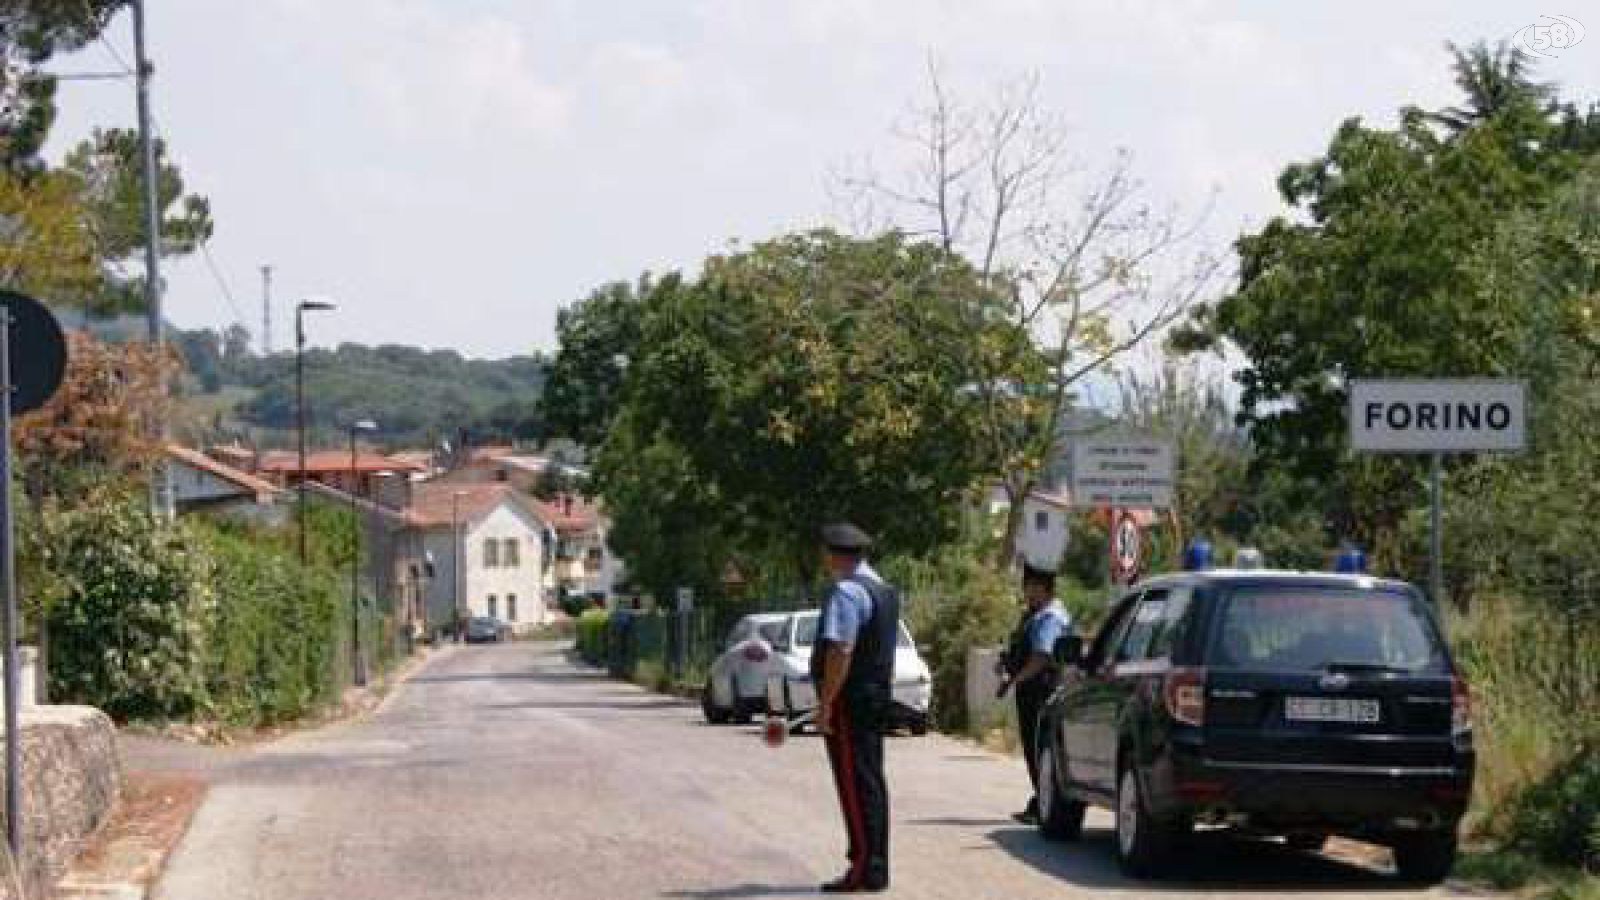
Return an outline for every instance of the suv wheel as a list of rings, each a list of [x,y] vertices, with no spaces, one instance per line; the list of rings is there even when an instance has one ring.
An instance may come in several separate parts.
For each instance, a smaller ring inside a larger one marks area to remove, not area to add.
[[[1047,838],[1055,840],[1072,840],[1080,837],[1085,813],[1085,804],[1064,795],[1060,789],[1056,771],[1055,753],[1048,745],[1039,749],[1038,770],[1039,783],[1038,794],[1038,826],[1041,833]]]
[[[1149,812],[1133,767],[1122,768],[1118,783],[1116,817],[1116,843],[1119,864],[1126,873],[1135,877],[1148,878],[1162,874],[1170,862],[1176,829],[1156,820]]]
[[[1456,855],[1457,843],[1454,829],[1447,831],[1421,833],[1396,837],[1392,845],[1396,868],[1401,879],[1420,884],[1437,884],[1445,879],[1453,867]]]
[[[715,706],[712,680],[709,676],[702,691],[702,710],[707,723],[714,725],[719,725],[729,723],[732,711]]]

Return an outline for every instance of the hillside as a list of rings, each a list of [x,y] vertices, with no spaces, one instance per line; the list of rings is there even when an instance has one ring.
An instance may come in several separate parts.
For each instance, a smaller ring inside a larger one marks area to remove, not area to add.
[[[319,444],[340,442],[350,423],[368,418],[379,426],[378,441],[391,445],[423,445],[465,438],[475,443],[500,440],[531,439],[539,436],[538,404],[548,363],[540,356],[519,356],[498,360],[471,360],[452,350],[430,350],[400,345],[370,346],[346,342],[335,349],[313,348],[304,357],[310,441]],[[240,335],[201,330],[180,332],[175,339],[187,367],[182,419],[186,438],[195,442],[238,439],[264,446],[287,446],[292,443],[296,412],[294,354],[257,355]]]

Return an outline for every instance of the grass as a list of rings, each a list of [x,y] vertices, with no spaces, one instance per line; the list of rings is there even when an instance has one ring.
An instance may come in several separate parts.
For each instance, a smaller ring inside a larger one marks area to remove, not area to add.
[[[1600,900],[1600,877],[1568,868],[1552,867],[1521,851],[1501,849],[1486,849],[1462,852],[1452,874],[1455,879],[1499,890],[1517,890],[1520,895],[1545,900]]]
[[[1472,806],[1464,823],[1464,835],[1484,848],[1462,855],[1457,876],[1503,889],[1526,887],[1535,896],[1569,899],[1600,900],[1600,881],[1557,845],[1570,846],[1573,827],[1600,834],[1600,823],[1572,823],[1583,815],[1570,805],[1571,797],[1545,785],[1555,773],[1559,783],[1581,747],[1600,745],[1600,632],[1590,626],[1570,631],[1566,618],[1528,603],[1487,597],[1475,603],[1469,615],[1452,614],[1447,624],[1458,661],[1472,687],[1475,748],[1478,756]]]

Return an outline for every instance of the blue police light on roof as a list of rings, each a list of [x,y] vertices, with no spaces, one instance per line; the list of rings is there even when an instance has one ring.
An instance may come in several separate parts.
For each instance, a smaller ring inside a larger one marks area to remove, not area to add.
[[[1335,571],[1339,573],[1356,574],[1365,573],[1367,566],[1367,556],[1357,545],[1346,543],[1336,558],[1335,563]]]
[[[1209,541],[1203,538],[1195,538],[1186,548],[1184,556],[1184,570],[1189,571],[1200,571],[1211,567],[1212,561],[1212,546]]]

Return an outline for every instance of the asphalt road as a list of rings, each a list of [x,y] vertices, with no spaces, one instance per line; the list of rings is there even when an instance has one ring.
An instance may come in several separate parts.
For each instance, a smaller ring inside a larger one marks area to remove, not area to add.
[[[161,900],[512,898],[605,900],[806,896],[844,867],[842,829],[819,740],[802,735],[776,751],[763,746],[756,727],[708,727],[694,705],[661,697],[572,666],[557,645],[524,643],[455,649],[439,655],[368,719],[293,736],[232,760],[213,775],[213,787],[155,894]],[[892,738],[888,750],[893,826],[894,896],[909,898],[1238,897],[1260,898],[1445,896],[1400,889],[1379,871],[1271,845],[1205,839],[1190,853],[1174,882],[1132,883],[1117,874],[1107,814],[1093,812],[1081,843],[1053,845],[1007,818],[1024,800],[1026,779],[1021,764],[946,738]]]

